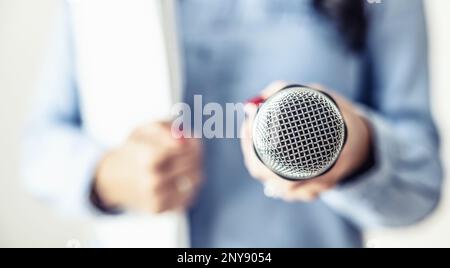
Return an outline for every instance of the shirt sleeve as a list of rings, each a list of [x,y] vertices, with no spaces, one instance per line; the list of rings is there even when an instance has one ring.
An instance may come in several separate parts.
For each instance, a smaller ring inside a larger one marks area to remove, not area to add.
[[[23,136],[21,172],[25,186],[33,195],[55,207],[65,214],[74,215],[93,215],[97,213],[89,200],[91,186],[96,165],[103,153],[103,148],[95,141],[83,133],[76,87],[72,45],[67,7],[62,3],[53,25],[55,29],[51,32],[48,44],[48,50],[38,78],[31,112],[25,127]]]
[[[362,175],[324,194],[321,198],[339,213],[362,227],[399,226],[412,224],[426,217],[437,205],[440,198],[442,179],[442,173],[439,155],[439,138],[430,112],[427,35],[423,4],[421,0],[383,0],[382,3],[368,5],[371,17],[368,39],[368,55],[373,83],[371,93],[364,91],[369,97],[367,104],[361,106],[362,112],[371,124],[375,165]]]

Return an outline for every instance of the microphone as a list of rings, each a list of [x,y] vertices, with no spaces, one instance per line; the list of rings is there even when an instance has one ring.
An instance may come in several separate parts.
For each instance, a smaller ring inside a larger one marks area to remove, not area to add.
[[[347,135],[347,131],[344,119],[335,101],[327,94],[319,90],[299,85],[292,85],[284,88],[265,100],[257,99],[261,104],[258,109],[254,122],[252,131],[253,139],[253,146],[257,156],[265,166],[284,179],[296,181],[311,179],[324,174],[333,167],[345,144]]]

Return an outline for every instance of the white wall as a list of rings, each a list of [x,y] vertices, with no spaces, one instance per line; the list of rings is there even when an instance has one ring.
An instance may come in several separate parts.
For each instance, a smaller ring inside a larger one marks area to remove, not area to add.
[[[25,246],[64,247],[69,239],[77,239],[84,243],[87,237],[86,224],[75,220],[61,219],[51,211],[33,201],[20,187],[18,176],[18,146],[20,129],[27,107],[29,94],[42,52],[47,28],[56,0],[0,0],[0,158],[0,247],[21,247]],[[450,167],[450,107],[447,103],[450,99],[450,51],[450,33],[448,29],[450,25],[450,1],[442,0],[425,0],[428,6],[433,47],[432,54],[434,112],[437,118],[443,140],[443,154],[446,167]],[[417,226],[401,230],[377,232],[368,235],[368,246],[377,247],[385,246],[414,247],[429,246],[450,247],[450,184],[446,184],[446,192],[445,199],[437,213],[425,222]]]
[[[28,107],[29,94],[43,49],[47,26],[52,13],[55,0],[0,0],[0,138],[0,247],[6,247],[41,246],[64,247],[69,239],[75,238],[83,240],[83,226],[76,222],[58,218],[53,212],[32,200],[20,187],[18,175],[18,145],[20,137],[20,128],[26,111]]]

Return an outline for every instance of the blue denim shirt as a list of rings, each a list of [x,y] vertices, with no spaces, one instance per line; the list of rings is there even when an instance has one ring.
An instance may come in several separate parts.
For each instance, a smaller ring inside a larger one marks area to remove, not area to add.
[[[319,200],[311,203],[289,203],[265,197],[261,185],[250,177],[244,166],[238,139],[205,139],[205,166],[206,182],[189,214],[191,224],[191,242],[194,247],[358,247],[362,245],[361,231],[371,227],[408,225],[422,219],[431,212],[439,200],[442,174],[440,165],[438,136],[430,113],[426,27],[422,0],[386,0],[379,4],[367,4],[370,21],[367,40],[367,49],[361,53],[352,53],[344,45],[341,37],[332,24],[318,15],[311,7],[310,0],[241,0],[237,1],[179,0],[179,22],[185,67],[185,102],[193,104],[193,94],[203,94],[203,102],[241,102],[257,94],[264,86],[275,80],[285,80],[303,84],[319,83],[338,92],[359,105],[372,126],[374,147],[375,165],[361,176],[322,195]],[[33,185],[36,193],[58,200],[64,210],[83,211],[87,198],[85,190],[71,192],[79,198],[65,199],[66,192],[50,191],[45,184],[34,183],[41,177],[49,178],[59,176],[54,171],[40,168],[48,163],[63,166],[72,177],[74,189],[84,189],[92,177],[92,168],[102,150],[82,132],[76,89],[71,83],[70,52],[61,40],[61,48],[52,60],[58,74],[43,87],[25,139],[25,176]],[[66,156],[72,146],[82,149],[79,154]],[[51,151],[46,148],[50,142],[61,144]]]

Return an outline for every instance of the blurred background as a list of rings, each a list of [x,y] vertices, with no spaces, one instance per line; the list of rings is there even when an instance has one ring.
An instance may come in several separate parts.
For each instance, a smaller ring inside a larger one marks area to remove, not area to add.
[[[18,148],[23,120],[29,106],[29,96],[42,58],[50,22],[55,10],[57,0],[0,0],[0,166],[0,247],[62,247],[71,246],[75,243],[87,244],[90,234],[89,223],[73,219],[62,218],[47,208],[35,202],[22,188],[18,174]],[[442,139],[442,155],[445,169],[450,168],[450,106],[448,102],[450,98],[450,33],[448,29],[450,25],[450,1],[440,0],[425,0],[428,16],[431,41],[432,96],[434,114],[439,127]],[[450,247],[450,184],[446,181],[444,198],[438,210],[429,218],[416,226],[393,230],[381,230],[366,234],[366,247]]]

